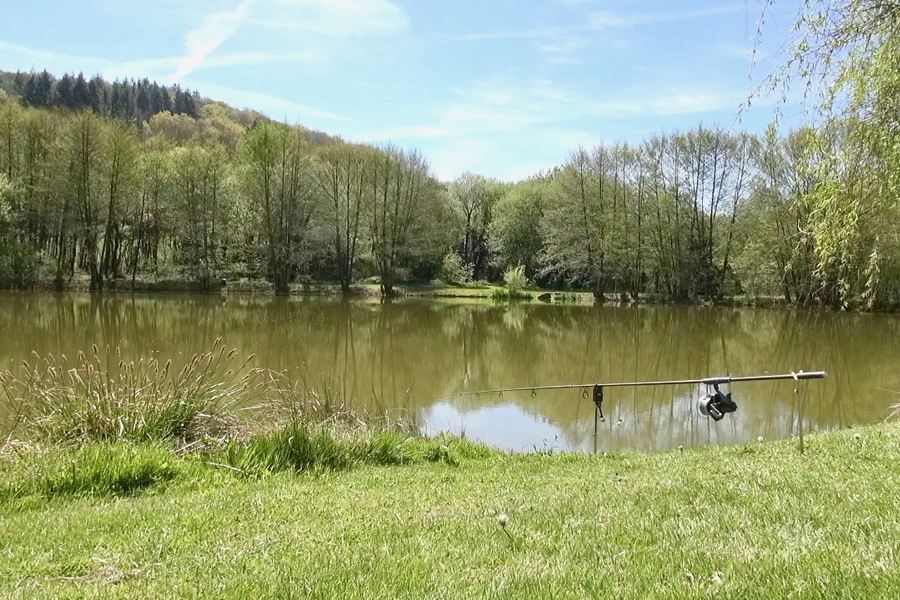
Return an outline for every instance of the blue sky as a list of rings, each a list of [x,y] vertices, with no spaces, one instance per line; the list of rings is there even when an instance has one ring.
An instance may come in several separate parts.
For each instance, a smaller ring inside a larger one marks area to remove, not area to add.
[[[755,66],[749,57],[763,0],[418,0],[159,0],[134,4],[121,0],[6,0],[0,4],[0,69],[100,72],[106,77],[144,77],[187,86],[206,96],[355,141],[394,143],[423,150],[438,177],[449,180],[468,170],[507,180],[516,180],[563,162],[572,150],[600,142],[639,141],[654,133],[690,128],[700,123],[761,132],[772,119],[774,98],[762,99],[735,124],[736,109],[778,59],[800,0],[779,0],[769,11]],[[782,123],[790,127],[803,118],[797,105],[786,105]]]

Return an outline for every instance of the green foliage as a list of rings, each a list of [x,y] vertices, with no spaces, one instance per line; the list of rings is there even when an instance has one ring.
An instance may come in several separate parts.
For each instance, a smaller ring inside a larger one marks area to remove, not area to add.
[[[459,252],[464,263],[470,266],[472,270],[471,278],[479,279],[484,276],[489,260],[488,233],[492,222],[494,206],[505,191],[499,182],[489,180],[482,176],[467,171],[448,185],[449,201],[457,232]]]
[[[94,93],[113,93],[96,107],[88,100],[67,105],[72,111],[51,112],[43,108],[57,101],[36,86],[48,83],[60,98],[68,98],[79,86],[80,78],[34,74],[25,109],[16,102],[0,103],[0,171],[14,191],[12,201],[6,201],[0,240],[1,283],[29,282],[36,277],[50,278],[62,289],[71,281],[89,277],[91,289],[118,288],[117,279],[185,279],[205,290],[222,289],[222,279],[271,279],[277,293],[285,293],[295,278],[331,278],[335,268],[347,293],[358,263],[381,275],[388,291],[402,273],[434,271],[450,239],[447,211],[424,159],[415,152],[350,145],[302,127],[276,124],[258,114],[204,101],[199,110],[189,108],[194,96],[179,88],[163,107],[136,109],[132,100],[163,93],[147,81],[104,87],[102,80],[90,81]],[[51,275],[41,273],[44,256],[54,259]],[[329,188],[328,168],[338,177]],[[92,109],[79,112],[86,101]]]
[[[444,257],[440,272],[438,277],[445,283],[465,285],[472,281],[472,266],[464,263],[462,258],[455,251],[450,251]]]
[[[15,195],[15,191],[5,175],[0,172],[0,287],[9,286],[24,289],[28,287],[38,276],[40,264],[40,257],[28,248],[24,247],[15,234],[15,228],[13,222],[15,216],[12,205]]]
[[[797,304],[876,308],[900,302],[900,204],[900,145],[896,140],[900,72],[894,24],[899,11],[871,0],[811,2],[798,28],[798,52],[788,69],[833,73],[820,104],[826,117],[822,126],[762,138],[701,126],[678,134],[654,136],[637,145],[618,144],[578,150],[559,168],[512,186],[468,172],[445,186],[433,179],[427,160],[416,151],[349,144],[302,127],[274,123],[259,114],[201,99],[181,88],[164,89],[148,81],[108,83],[73,75],[57,79],[45,72],[5,77],[3,85],[25,102],[0,101],[0,172],[5,178],[0,206],[0,285],[21,287],[51,282],[61,289],[88,279],[91,289],[122,288],[129,277],[137,288],[166,285],[211,291],[224,289],[228,281],[269,279],[276,293],[289,293],[293,282],[332,278],[349,294],[354,280],[376,276],[383,294],[392,294],[397,280],[500,281],[508,268],[523,265],[527,276],[543,286],[589,288],[600,302],[609,294],[642,294],[685,300],[734,294],[780,295]]]
[[[839,306],[891,304],[899,297],[898,281],[886,274],[896,272],[900,254],[900,244],[894,224],[900,214],[900,157],[898,140],[900,37],[897,32],[900,21],[900,5],[876,0],[817,0],[804,3],[789,38],[787,60],[763,85],[763,90],[774,90],[786,97],[788,87],[798,79],[804,84],[806,100],[820,114],[821,125],[815,129],[813,148],[825,148],[819,160],[809,161],[809,170],[818,182],[805,199],[809,209],[809,231],[820,301]]]
[[[504,279],[505,287],[494,288],[491,293],[491,299],[498,301],[515,300],[519,299],[528,300],[532,299],[532,295],[523,290],[530,284],[525,274],[524,266],[520,266],[507,269],[504,275]]]
[[[534,273],[540,268],[539,257],[543,244],[542,226],[547,180],[543,178],[537,178],[513,186],[503,194],[494,207],[493,216],[489,230],[489,242],[494,266],[504,269],[516,265],[526,265],[526,273]]]
[[[512,295],[516,295],[525,289],[529,283],[525,273],[525,269],[523,265],[512,267],[506,270],[504,274],[504,282],[508,291]]]

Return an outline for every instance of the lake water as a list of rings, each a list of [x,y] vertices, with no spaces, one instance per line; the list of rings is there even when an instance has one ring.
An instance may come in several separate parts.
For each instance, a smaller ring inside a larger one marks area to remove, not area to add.
[[[659,451],[679,446],[783,438],[798,432],[798,404],[792,381],[733,384],[732,388],[739,410],[718,423],[697,415],[696,404],[705,389],[695,386],[606,389],[604,408],[607,417],[594,440],[594,405],[576,390],[458,396],[458,392],[512,386],[686,378],[827,370],[830,377],[803,384],[805,432],[883,421],[900,397],[900,316],[669,306],[605,307],[406,300],[383,304],[378,301],[205,295],[28,294],[0,293],[0,367],[13,368],[33,352],[73,355],[93,344],[119,346],[126,358],[152,355],[179,365],[196,352],[209,349],[217,336],[243,354],[256,353],[256,365],[284,371],[311,384],[341,387],[349,404],[363,410],[401,408],[411,411],[432,432],[450,430],[504,449],[519,451],[549,450],[606,451]]]

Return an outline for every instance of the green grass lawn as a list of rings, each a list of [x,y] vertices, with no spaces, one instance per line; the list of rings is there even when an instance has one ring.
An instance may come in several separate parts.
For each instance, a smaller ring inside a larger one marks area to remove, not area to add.
[[[141,473],[164,473],[129,495],[103,488],[88,496],[63,492],[0,498],[0,596],[11,598],[119,597],[252,598],[900,598],[900,425],[891,424],[808,437],[804,456],[793,441],[620,456],[483,454],[481,458],[301,473],[287,472],[252,478],[192,458],[170,458],[158,448],[138,449]],[[35,466],[26,459],[0,458],[0,477],[13,482]]]

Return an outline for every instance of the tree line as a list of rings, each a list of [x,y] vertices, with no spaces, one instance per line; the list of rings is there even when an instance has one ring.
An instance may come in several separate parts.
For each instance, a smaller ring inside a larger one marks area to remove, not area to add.
[[[344,293],[362,279],[377,281],[385,294],[392,294],[398,281],[502,282],[505,272],[523,267],[528,279],[544,287],[590,289],[598,299],[645,294],[683,301],[739,295],[779,296],[800,305],[877,308],[900,301],[900,249],[896,173],[898,172],[892,36],[870,64],[857,57],[853,73],[863,73],[866,88],[854,94],[857,111],[832,114],[822,122],[780,136],[774,126],[764,136],[700,125],[688,131],[656,135],[638,144],[606,144],[574,150],[564,164],[516,184],[503,183],[470,172],[443,184],[432,175],[425,157],[414,150],[353,144],[302,127],[273,122],[254,112],[210,101],[196,103],[196,114],[166,110],[147,115],[64,104],[67,77],[80,87],[78,76],[67,76],[54,82],[52,107],[27,99],[26,85],[21,94],[0,96],[0,280],[25,288],[36,280],[53,280],[63,288],[74,276],[87,278],[92,289],[102,289],[115,279],[181,279],[212,289],[222,279],[269,279],[279,294],[287,291],[293,281],[338,281]],[[896,15],[874,17],[851,31],[866,31]]]
[[[98,74],[88,78],[83,73],[73,74],[66,73],[58,79],[47,71],[18,72],[14,73],[0,71],[0,88],[10,95],[17,96],[24,106],[45,108],[89,109],[97,115],[117,118],[140,126],[148,119],[157,113],[166,112],[197,117],[204,101],[197,92],[185,89],[179,85],[165,86],[146,78],[139,80],[116,80],[110,83]]]

